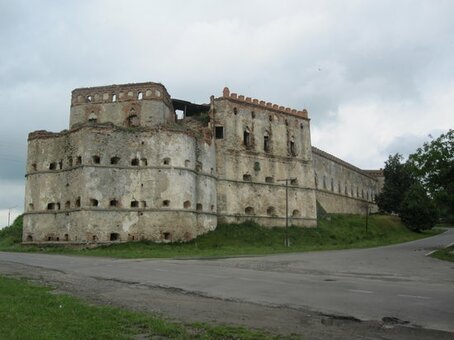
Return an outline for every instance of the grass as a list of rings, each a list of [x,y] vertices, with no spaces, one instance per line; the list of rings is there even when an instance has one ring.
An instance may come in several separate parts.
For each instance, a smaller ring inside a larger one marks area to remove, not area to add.
[[[451,245],[451,246],[441,249],[440,249],[436,251],[429,256],[431,256],[438,259],[447,261],[454,262],[454,245]]]
[[[2,339],[133,339],[139,335],[144,338],[150,338],[154,336],[176,339],[273,339],[270,334],[241,327],[219,326],[210,326],[202,323],[192,324],[183,324],[169,321],[159,317],[148,314],[128,311],[113,307],[90,305],[74,297],[53,293],[51,288],[34,285],[23,280],[14,279],[0,276],[0,334]]]
[[[219,225],[216,230],[203,235],[192,241],[184,243],[160,244],[147,241],[116,244],[90,249],[78,249],[55,246],[51,247],[25,246],[20,245],[21,221],[17,219],[11,228],[0,233],[0,250],[11,251],[23,251],[98,256],[105,256],[121,258],[218,257],[244,255],[255,255],[292,252],[373,247],[415,240],[437,234],[439,230],[431,230],[420,233],[416,233],[406,228],[400,221],[399,217],[383,215],[373,215],[369,217],[368,231],[365,227],[365,217],[357,215],[330,215],[319,221],[318,228],[308,228],[288,227],[288,233],[291,244],[287,249],[284,245],[285,228],[265,228],[253,222],[239,224]]]

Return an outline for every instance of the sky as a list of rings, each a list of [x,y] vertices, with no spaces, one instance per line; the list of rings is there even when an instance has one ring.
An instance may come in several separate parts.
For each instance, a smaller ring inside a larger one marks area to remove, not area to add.
[[[27,134],[36,130],[61,131],[69,126],[70,93],[73,88],[150,81],[164,83],[172,97],[207,104],[211,95],[220,96],[225,85],[237,93],[298,109],[307,108],[311,121],[312,144],[363,169],[381,169],[389,155],[398,152],[407,156],[431,137],[436,137],[454,126],[454,2],[447,0],[314,1],[292,0],[222,1],[84,0],[74,1],[0,0],[0,139],[0,226],[6,225],[9,207],[13,218],[23,211]]]

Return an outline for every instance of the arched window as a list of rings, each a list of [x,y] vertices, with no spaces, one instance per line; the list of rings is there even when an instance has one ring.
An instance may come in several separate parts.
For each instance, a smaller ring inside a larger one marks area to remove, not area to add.
[[[247,147],[249,147],[251,145],[250,132],[249,128],[247,126],[245,130],[244,129],[243,138],[243,144]]]
[[[191,202],[188,200],[184,202],[183,206],[186,210],[187,209],[191,208]]]
[[[273,216],[276,215],[276,211],[275,207],[268,207],[267,211],[267,215],[269,216]]]
[[[90,199],[90,205],[93,207],[98,207],[99,203],[99,201],[95,199]]]
[[[289,142],[289,154],[292,156],[296,156],[297,154],[296,146],[295,141],[295,140],[294,136],[291,136]]]
[[[115,156],[110,159],[110,164],[115,165],[119,163],[120,159],[119,157]]]
[[[264,151],[266,152],[270,152],[270,138],[269,133],[267,130],[264,135]]]
[[[293,217],[299,217],[301,216],[301,212],[299,210],[295,209],[294,211],[293,209],[292,216]]]
[[[140,100],[144,99],[143,98],[143,94],[140,90],[137,95],[137,99]]]
[[[253,215],[254,213],[254,208],[249,206],[250,207],[246,207],[245,210],[245,214],[248,215]]]
[[[116,102],[117,100],[117,95],[116,94],[112,94],[112,102]]]

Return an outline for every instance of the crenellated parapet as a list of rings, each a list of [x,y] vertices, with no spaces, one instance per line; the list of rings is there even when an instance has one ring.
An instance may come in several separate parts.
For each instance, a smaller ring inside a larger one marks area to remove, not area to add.
[[[79,88],[72,91],[71,107],[76,106],[90,104],[101,104],[121,102],[129,102],[151,100],[158,100],[163,101],[170,109],[172,106],[170,96],[165,87],[161,83],[148,82],[143,83],[136,83],[83,88]]]
[[[228,99],[233,101],[247,104],[255,106],[260,108],[269,110],[285,114],[296,116],[302,118],[308,119],[308,112],[306,109],[298,110],[287,107],[282,106],[261,100],[249,97],[245,97],[244,95],[239,95],[236,93],[231,93],[228,87],[223,88],[223,94],[222,98]]]
[[[85,88],[76,89],[72,91],[70,118],[70,129],[74,128],[81,124],[90,123],[94,124],[111,123],[118,126],[129,127],[153,127],[166,124],[175,120],[175,113],[170,96],[165,87],[158,83],[148,82],[146,83],[138,83]]]

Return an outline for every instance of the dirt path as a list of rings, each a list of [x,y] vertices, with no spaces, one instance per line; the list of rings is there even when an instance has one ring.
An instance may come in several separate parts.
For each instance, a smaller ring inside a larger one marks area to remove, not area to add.
[[[173,288],[165,288],[131,282],[91,277],[82,277],[56,270],[52,270],[3,261],[0,256],[0,274],[24,278],[55,287],[58,292],[73,295],[91,303],[116,306],[136,311],[157,313],[169,319],[185,322],[202,322],[238,325],[266,330],[275,334],[286,335],[295,334],[308,339],[325,339],[329,338],[340,339],[452,339],[454,334],[440,331],[409,327],[399,324],[399,320],[390,319],[383,322],[363,321],[320,314],[309,310],[293,309],[285,307],[275,307],[229,300],[215,299]]]

